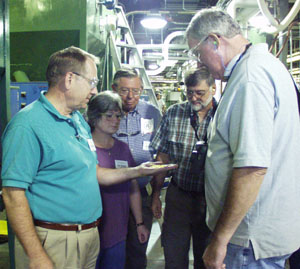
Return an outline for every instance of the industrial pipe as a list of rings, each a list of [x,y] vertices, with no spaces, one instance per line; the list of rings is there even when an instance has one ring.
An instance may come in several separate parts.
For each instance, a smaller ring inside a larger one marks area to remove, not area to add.
[[[300,9],[300,0],[296,0],[292,8],[288,14],[282,21],[283,22],[279,23],[277,21],[270,12],[266,4],[265,0],[257,0],[258,5],[261,12],[264,16],[268,19],[272,26],[274,26],[276,29],[272,31],[272,29],[269,33],[271,34],[275,34],[281,31],[282,31],[289,26],[289,24],[293,21],[295,17],[298,13]]]

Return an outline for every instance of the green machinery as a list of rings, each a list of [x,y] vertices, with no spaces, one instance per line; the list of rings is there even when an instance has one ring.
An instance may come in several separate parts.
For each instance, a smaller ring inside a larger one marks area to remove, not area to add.
[[[25,72],[31,81],[45,81],[45,72],[49,56],[54,52],[72,45],[87,50],[91,49],[98,57],[102,47],[99,41],[99,30],[96,25],[97,16],[95,16],[99,11],[96,1],[74,0],[63,1],[59,0],[46,1],[42,0],[31,1],[17,0],[10,0],[10,34],[11,38],[10,42],[11,52],[11,74],[19,70]],[[98,49],[93,51],[92,45]],[[90,48],[89,43],[93,43]]]
[[[125,63],[136,67],[140,71],[145,87],[150,102],[156,104],[156,99],[150,82],[145,71],[143,63],[139,56],[125,16],[121,8],[117,7],[113,8],[105,3],[110,3],[114,1],[84,0],[70,0],[66,1],[56,0],[49,1],[41,0],[10,0],[10,29],[11,69],[11,74],[12,82],[14,79],[13,74],[17,71],[24,71],[31,81],[45,81],[45,72],[49,56],[54,52],[72,45],[79,47],[99,57],[100,58],[99,77],[102,82],[102,90],[109,90],[111,84],[112,76],[116,68],[119,68],[125,64],[118,55],[122,55],[131,53],[133,61]],[[120,40],[125,37],[128,43],[120,46]],[[121,28],[124,33],[122,38],[120,34]],[[114,39],[114,45],[110,42]]]
[[[10,118],[9,96],[10,74],[10,64],[9,41],[9,18],[8,5],[8,1],[0,1],[0,21],[2,29],[0,31],[0,103],[1,101],[0,108],[0,133],[2,133],[7,123]]]

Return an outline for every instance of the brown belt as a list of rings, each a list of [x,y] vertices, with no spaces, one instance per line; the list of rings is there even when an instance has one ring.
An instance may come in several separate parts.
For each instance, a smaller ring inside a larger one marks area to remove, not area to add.
[[[96,227],[100,224],[100,217],[99,219],[91,223],[87,224],[63,224],[48,222],[46,222],[38,220],[34,220],[35,227],[36,226],[38,226],[43,228],[56,230],[69,231],[79,231],[88,229]]]

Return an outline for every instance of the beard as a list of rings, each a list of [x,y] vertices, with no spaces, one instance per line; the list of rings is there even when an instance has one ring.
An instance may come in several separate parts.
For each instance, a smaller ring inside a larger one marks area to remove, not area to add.
[[[197,112],[204,109],[211,103],[213,96],[211,95],[205,102],[201,102],[200,100],[200,103],[195,105],[191,103],[191,106],[192,110]]]

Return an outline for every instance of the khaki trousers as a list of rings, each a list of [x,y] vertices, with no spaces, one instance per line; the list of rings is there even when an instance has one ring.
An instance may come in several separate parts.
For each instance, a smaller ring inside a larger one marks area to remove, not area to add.
[[[36,226],[37,233],[45,250],[54,263],[56,269],[94,269],[99,251],[100,244],[99,241],[99,237],[97,227],[81,231],[62,231],[47,229]],[[29,269],[29,260],[23,248],[17,238],[15,238],[15,259],[16,269]]]

